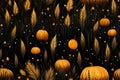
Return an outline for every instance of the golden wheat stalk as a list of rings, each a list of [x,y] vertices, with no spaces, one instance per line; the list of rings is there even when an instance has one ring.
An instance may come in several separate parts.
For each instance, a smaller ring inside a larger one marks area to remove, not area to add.
[[[77,57],[77,62],[80,68],[82,61],[81,53],[79,51]]]
[[[44,62],[47,63],[48,55],[47,50],[45,50],[44,53]]]
[[[21,46],[20,44],[21,49],[21,53],[22,57],[24,57],[26,50],[25,44],[24,44],[23,40],[20,40]]]
[[[75,65],[72,69],[72,74],[75,74],[76,72],[76,67]]]
[[[22,76],[26,76],[26,72],[22,69],[20,69],[19,72]]]
[[[86,8],[85,4],[82,9],[80,11],[80,21],[81,29],[83,30],[85,26],[85,21],[87,17]]]
[[[40,75],[40,71],[38,67],[34,67],[36,66],[29,61],[25,63],[27,64],[26,65],[25,68],[27,72],[29,75],[29,77],[35,80],[39,80],[38,79]]]
[[[31,16],[31,22],[33,28],[36,24],[37,22],[37,16],[35,10],[33,9]]]
[[[0,60],[2,57],[2,49],[0,49]]]
[[[93,29],[95,33],[98,29],[99,27],[99,22],[98,21],[94,24]]]
[[[115,49],[117,45],[117,40],[115,36],[112,41],[112,45],[111,46],[113,50]]]
[[[66,8],[68,12],[72,9],[73,9],[73,7],[74,1],[72,0],[68,0],[66,7]]]
[[[45,73],[45,80],[54,80],[54,72],[53,68],[50,67],[49,70],[48,69]]]
[[[110,48],[108,44],[106,44],[105,57],[108,61],[111,55],[111,53]]]
[[[70,22],[71,22],[69,14],[68,13],[65,19],[64,23],[68,28],[70,26]]]
[[[85,47],[86,42],[85,44],[85,38],[82,32],[81,31],[80,43],[83,50]]]
[[[10,0],[8,0],[8,5],[11,6],[12,6],[12,1]]]
[[[11,17],[7,9],[6,8],[5,19],[5,20],[8,25],[11,19]]]
[[[111,7],[111,11],[114,15],[115,14],[117,9],[117,5],[115,0],[112,0]]]
[[[26,11],[30,10],[31,3],[30,0],[26,0],[24,4],[24,8]]]
[[[54,56],[55,50],[57,46],[57,35],[55,35],[52,39],[50,45],[51,54],[54,61]]]
[[[16,25],[15,25],[11,33],[11,38],[14,39],[15,39],[16,35]]]
[[[96,37],[94,40],[94,50],[97,55],[98,55],[100,48],[99,42]]]
[[[19,13],[19,9],[16,2],[14,0],[13,11],[14,15],[17,15]]]
[[[16,54],[14,56],[14,63],[17,68],[18,65],[18,58]]]
[[[57,5],[54,12],[56,18],[58,19],[60,14],[60,8],[58,3]]]

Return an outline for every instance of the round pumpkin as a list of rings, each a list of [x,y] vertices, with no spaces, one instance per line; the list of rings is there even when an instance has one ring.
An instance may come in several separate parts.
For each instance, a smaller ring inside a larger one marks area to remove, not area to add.
[[[55,65],[55,69],[60,72],[64,72],[68,70],[70,67],[70,62],[68,60],[64,59],[60,59],[56,61],[54,67]]]
[[[108,2],[108,0],[81,0],[82,3],[86,4],[95,5],[99,5],[104,4]]]
[[[107,33],[107,35],[112,37],[117,35],[117,31],[114,29],[109,29]]]
[[[113,75],[114,79],[116,80],[120,80],[120,69],[119,69],[115,70],[115,71]]]
[[[102,18],[101,20],[100,18],[99,24],[103,27],[105,27],[110,25],[110,20],[107,18]]]
[[[82,72],[81,71],[80,80],[109,80],[109,75],[106,69],[100,66],[92,66],[84,68]]]
[[[45,30],[40,29],[40,31],[39,29],[36,33],[36,38],[39,40],[47,41],[49,36],[48,32]]]
[[[14,80],[14,77],[13,73],[10,69],[4,68],[0,68],[0,80]]]
[[[73,50],[77,49],[78,45],[77,41],[75,39],[71,39],[70,41],[69,39],[68,46],[69,48]]]
[[[39,47],[32,47],[31,49],[31,53],[34,54],[40,54],[41,51]]]

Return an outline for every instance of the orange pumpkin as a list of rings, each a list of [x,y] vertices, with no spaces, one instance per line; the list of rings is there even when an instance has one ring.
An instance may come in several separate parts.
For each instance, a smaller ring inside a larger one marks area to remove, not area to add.
[[[84,68],[80,76],[80,80],[109,80],[109,75],[106,69],[100,66],[92,66]]]
[[[117,35],[117,31],[114,29],[109,29],[107,33],[107,35],[112,37]]]
[[[119,69],[115,70],[115,71],[113,75],[114,79],[116,80],[120,80],[120,69]]]
[[[78,45],[77,41],[75,39],[71,39],[70,41],[69,39],[68,46],[69,48],[73,50],[77,49]]]
[[[14,80],[14,76],[12,71],[6,68],[0,68],[0,80]]]
[[[101,20],[100,18],[99,24],[103,27],[105,27],[110,25],[110,20],[107,18],[102,18]]]
[[[31,53],[34,54],[40,54],[41,51],[39,47],[32,47],[31,49]]]
[[[95,5],[99,5],[104,4],[108,2],[108,0],[81,0],[82,3],[86,4]]]
[[[64,72],[68,70],[70,67],[70,62],[68,60],[64,59],[60,59],[56,61],[54,67],[55,65],[55,69],[60,72]]]
[[[41,30],[43,29],[39,30],[36,32],[36,38],[39,40],[47,41],[49,36],[48,32],[45,30]]]

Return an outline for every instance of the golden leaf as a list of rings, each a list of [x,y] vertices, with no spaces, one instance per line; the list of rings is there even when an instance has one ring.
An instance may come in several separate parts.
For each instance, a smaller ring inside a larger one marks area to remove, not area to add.
[[[81,31],[80,43],[83,50],[84,48],[86,43],[85,42],[85,38],[82,32]]]
[[[16,36],[16,25],[15,25],[11,33],[11,36],[13,40]]]
[[[99,42],[96,37],[94,40],[94,49],[97,55],[99,53],[100,47]]]
[[[24,7],[26,11],[30,9],[30,4],[31,6],[30,0],[26,0],[24,4]]]
[[[13,11],[14,15],[17,15],[19,12],[19,10],[16,2],[14,0]]]
[[[47,63],[48,54],[46,49],[45,51],[44,54],[44,62]]]
[[[110,46],[114,49],[113,50],[116,48],[117,44],[117,41],[115,36],[112,41],[112,45]]]
[[[20,69],[19,72],[22,76],[26,76],[26,72],[22,69]]]
[[[73,0],[68,0],[66,7],[67,11],[71,11],[69,10],[73,9]]]
[[[21,43],[20,48],[21,46],[21,51],[22,57],[24,57],[26,50],[26,48],[24,43],[21,39],[20,41]]]
[[[54,60],[54,53],[57,46],[57,35],[56,35],[52,38],[51,42],[50,47],[53,60]]]
[[[105,56],[106,59],[109,60],[111,54],[109,45],[107,43],[106,45]]]
[[[31,22],[33,28],[35,26],[37,22],[37,18],[35,10],[33,9],[31,16]]]
[[[8,25],[9,21],[10,23],[11,17],[9,13],[7,9],[5,15],[5,20]]]
[[[115,0],[112,0],[111,6],[111,10],[113,14],[115,14],[117,9],[117,5]]]
[[[65,19],[64,24],[69,27],[70,25],[70,17],[68,13]]]
[[[54,12],[56,18],[59,18],[60,12],[60,8],[58,3],[57,5]]]
[[[94,24],[93,29],[95,32],[98,30],[99,26],[99,22],[98,21]]]
[[[80,68],[82,61],[81,53],[79,51],[77,57],[77,62]]]
[[[87,17],[86,8],[86,6],[84,5],[80,12],[80,21],[81,29],[83,30],[85,25],[85,21]]]
[[[8,5],[11,6],[12,6],[12,1],[10,0],[8,0]]]
[[[15,57],[14,59],[15,63],[14,61],[16,68],[18,65],[18,58],[16,54],[15,54],[14,58]]]

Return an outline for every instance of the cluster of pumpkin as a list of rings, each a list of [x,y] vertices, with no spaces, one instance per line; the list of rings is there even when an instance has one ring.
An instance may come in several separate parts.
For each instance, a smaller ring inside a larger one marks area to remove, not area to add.
[[[85,68],[84,68],[80,75],[80,80],[109,80],[109,75],[107,71],[104,67],[98,66],[90,66]],[[70,68],[70,64],[68,60],[62,59],[64,60],[57,60],[55,64],[56,71],[57,69],[58,71],[63,73],[64,72]],[[14,75],[12,71],[10,69],[4,68],[0,68],[0,80],[13,80],[14,79]],[[120,69],[117,69],[114,73],[113,77],[115,80],[119,80],[120,78]]]
[[[102,27],[106,27],[110,25],[110,20],[107,18],[103,18],[99,21],[101,22],[99,22]],[[116,36],[117,35],[117,31],[114,29],[109,29],[107,33],[107,35],[113,37],[111,36]]]
[[[49,37],[49,33],[45,30],[43,29],[41,29],[37,31],[36,34],[36,38],[39,40],[47,41]],[[71,50],[73,50],[77,49],[78,45],[77,41],[75,39],[71,39],[70,41],[69,39],[68,46]],[[100,19],[99,23],[102,27],[106,27],[110,25],[110,20],[108,18],[104,17],[105,18]],[[110,29],[107,31],[107,35],[111,37],[113,37],[117,35],[117,33],[116,29]],[[40,48],[38,47],[34,47],[31,49],[31,53],[34,54],[39,54],[40,52]]]
[[[49,35],[47,31],[42,29],[41,29],[36,32],[36,36],[37,40],[47,41],[49,37]],[[70,41],[69,39],[68,46],[69,48],[73,50],[75,50],[78,46],[78,44],[76,40],[75,39],[71,39]],[[34,54],[39,54],[41,50],[40,49],[39,47],[32,47],[31,49],[31,53]]]

